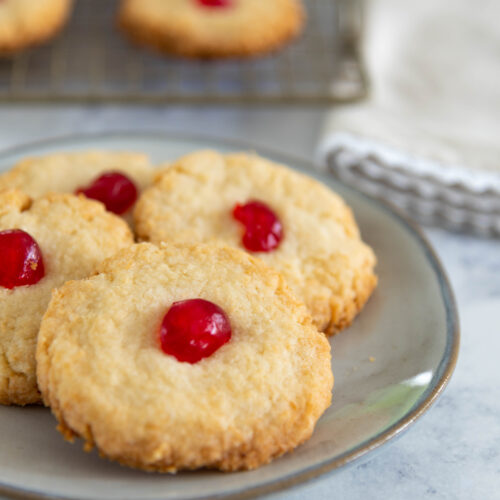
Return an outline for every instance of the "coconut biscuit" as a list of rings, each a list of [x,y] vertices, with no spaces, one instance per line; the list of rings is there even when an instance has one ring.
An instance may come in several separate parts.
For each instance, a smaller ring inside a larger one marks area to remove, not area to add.
[[[52,290],[69,280],[83,278],[93,273],[100,262],[120,249],[133,243],[133,237],[126,223],[118,217],[104,210],[102,204],[80,197],[67,194],[50,194],[34,200],[24,193],[16,190],[0,192],[0,231],[12,229],[22,229],[35,239],[42,253],[46,275],[36,284],[8,289],[0,286],[0,403],[22,405],[40,402],[41,398],[37,387],[35,368],[35,349],[40,322],[50,300]]]
[[[120,8],[119,23],[126,35],[137,43],[154,48],[162,52],[183,56],[200,58],[248,57],[270,52],[277,49],[300,33],[304,20],[304,10],[299,0],[224,0],[212,3],[227,4],[223,6],[211,6],[200,0],[123,0]]]
[[[61,30],[70,14],[72,5],[72,0],[2,0],[0,4],[0,56],[9,56],[30,46],[37,45],[50,39]]]
[[[363,242],[351,211],[341,198],[326,187],[313,179],[255,155],[242,153],[223,155],[213,151],[201,151],[186,156],[175,162],[158,177],[154,185],[143,193],[136,205],[134,215],[136,230],[140,238],[153,243],[179,241],[194,243],[216,240],[237,248],[242,248],[242,225],[231,216],[235,204],[256,200],[266,203],[277,215],[283,224],[284,238],[277,250],[253,254],[283,274],[295,295],[307,305],[317,327],[328,334],[334,334],[349,325],[368,299],[376,285],[377,279],[374,270],[376,259],[372,249]]]
[[[83,437],[88,448],[96,445],[101,455],[129,466],[164,472],[207,467],[225,470],[252,469],[294,448],[310,436],[317,420],[330,403],[333,380],[330,363],[330,346],[325,337],[316,330],[304,305],[292,296],[283,278],[261,261],[239,250],[219,245],[156,245],[141,243],[123,250],[100,265],[97,273],[89,279],[69,282],[55,292],[42,322],[37,350],[38,380],[45,403],[50,406],[59,423],[59,428],[66,438]],[[194,298],[211,301],[223,309],[231,323],[232,339],[211,355],[194,364],[180,361],[160,349],[159,331],[163,316],[173,303]]]

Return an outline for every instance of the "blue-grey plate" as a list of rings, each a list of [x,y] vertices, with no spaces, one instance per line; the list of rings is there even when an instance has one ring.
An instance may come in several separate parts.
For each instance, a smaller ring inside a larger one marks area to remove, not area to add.
[[[255,471],[232,473],[204,471],[167,475],[151,474],[125,468],[101,459],[96,453],[83,453],[80,442],[72,445],[64,441],[55,428],[56,423],[49,410],[38,407],[0,407],[0,493],[14,497],[117,500],[244,498],[285,488],[339,468],[382,446],[405,430],[429,408],[448,382],[457,359],[459,336],[455,303],[446,277],[432,249],[417,229],[389,207],[314,171],[311,166],[295,159],[264,151],[258,152],[315,177],[339,193],[353,209],[361,229],[364,240],[373,247],[378,258],[379,286],[362,313],[350,328],[332,339],[335,382],[332,405],[321,418],[311,439],[291,453]],[[159,163],[197,149],[214,148],[222,151],[255,149],[248,145],[177,135],[116,133],[103,135],[71,137],[36,143],[0,153],[0,170],[5,170],[22,157],[66,150],[110,149],[143,151],[150,154],[153,161]]]

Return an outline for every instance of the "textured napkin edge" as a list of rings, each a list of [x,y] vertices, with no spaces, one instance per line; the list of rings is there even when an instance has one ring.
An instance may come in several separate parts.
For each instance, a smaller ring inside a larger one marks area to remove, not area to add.
[[[500,175],[486,171],[471,170],[461,165],[447,165],[431,159],[413,155],[378,141],[349,132],[330,132],[325,135],[318,146],[315,159],[319,168],[326,170],[332,154],[341,150],[348,151],[352,156],[352,162],[369,160],[376,163],[390,171],[418,179],[423,179],[447,187],[455,187],[471,194],[479,195],[488,194],[500,196]]]

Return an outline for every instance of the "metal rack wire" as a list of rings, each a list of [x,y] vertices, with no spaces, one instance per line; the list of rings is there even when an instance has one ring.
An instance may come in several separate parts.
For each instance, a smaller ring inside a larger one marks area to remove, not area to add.
[[[338,102],[355,100],[365,95],[366,83],[358,51],[361,20],[361,0],[305,0],[308,16],[307,27],[301,38],[280,52],[262,59],[237,61],[191,61],[167,57],[130,45],[117,30],[115,20],[118,0],[78,0],[69,24],[61,35],[51,43],[20,54],[8,60],[0,60],[0,101],[111,101],[144,102]]]

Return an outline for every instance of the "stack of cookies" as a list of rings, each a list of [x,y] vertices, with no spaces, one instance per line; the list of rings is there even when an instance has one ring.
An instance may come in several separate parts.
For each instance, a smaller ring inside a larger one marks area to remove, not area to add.
[[[103,456],[132,467],[164,472],[207,467],[230,471],[255,468],[292,449],[309,438],[319,417],[330,404],[333,382],[328,337],[349,325],[376,287],[375,255],[362,241],[351,211],[340,198],[316,181],[257,156],[240,153],[223,155],[213,151],[194,152],[155,171],[143,154],[101,152],[65,153],[25,160],[0,177],[0,403],[21,405],[44,402],[59,421],[58,428],[67,439],[84,438],[86,450],[96,446]]]

